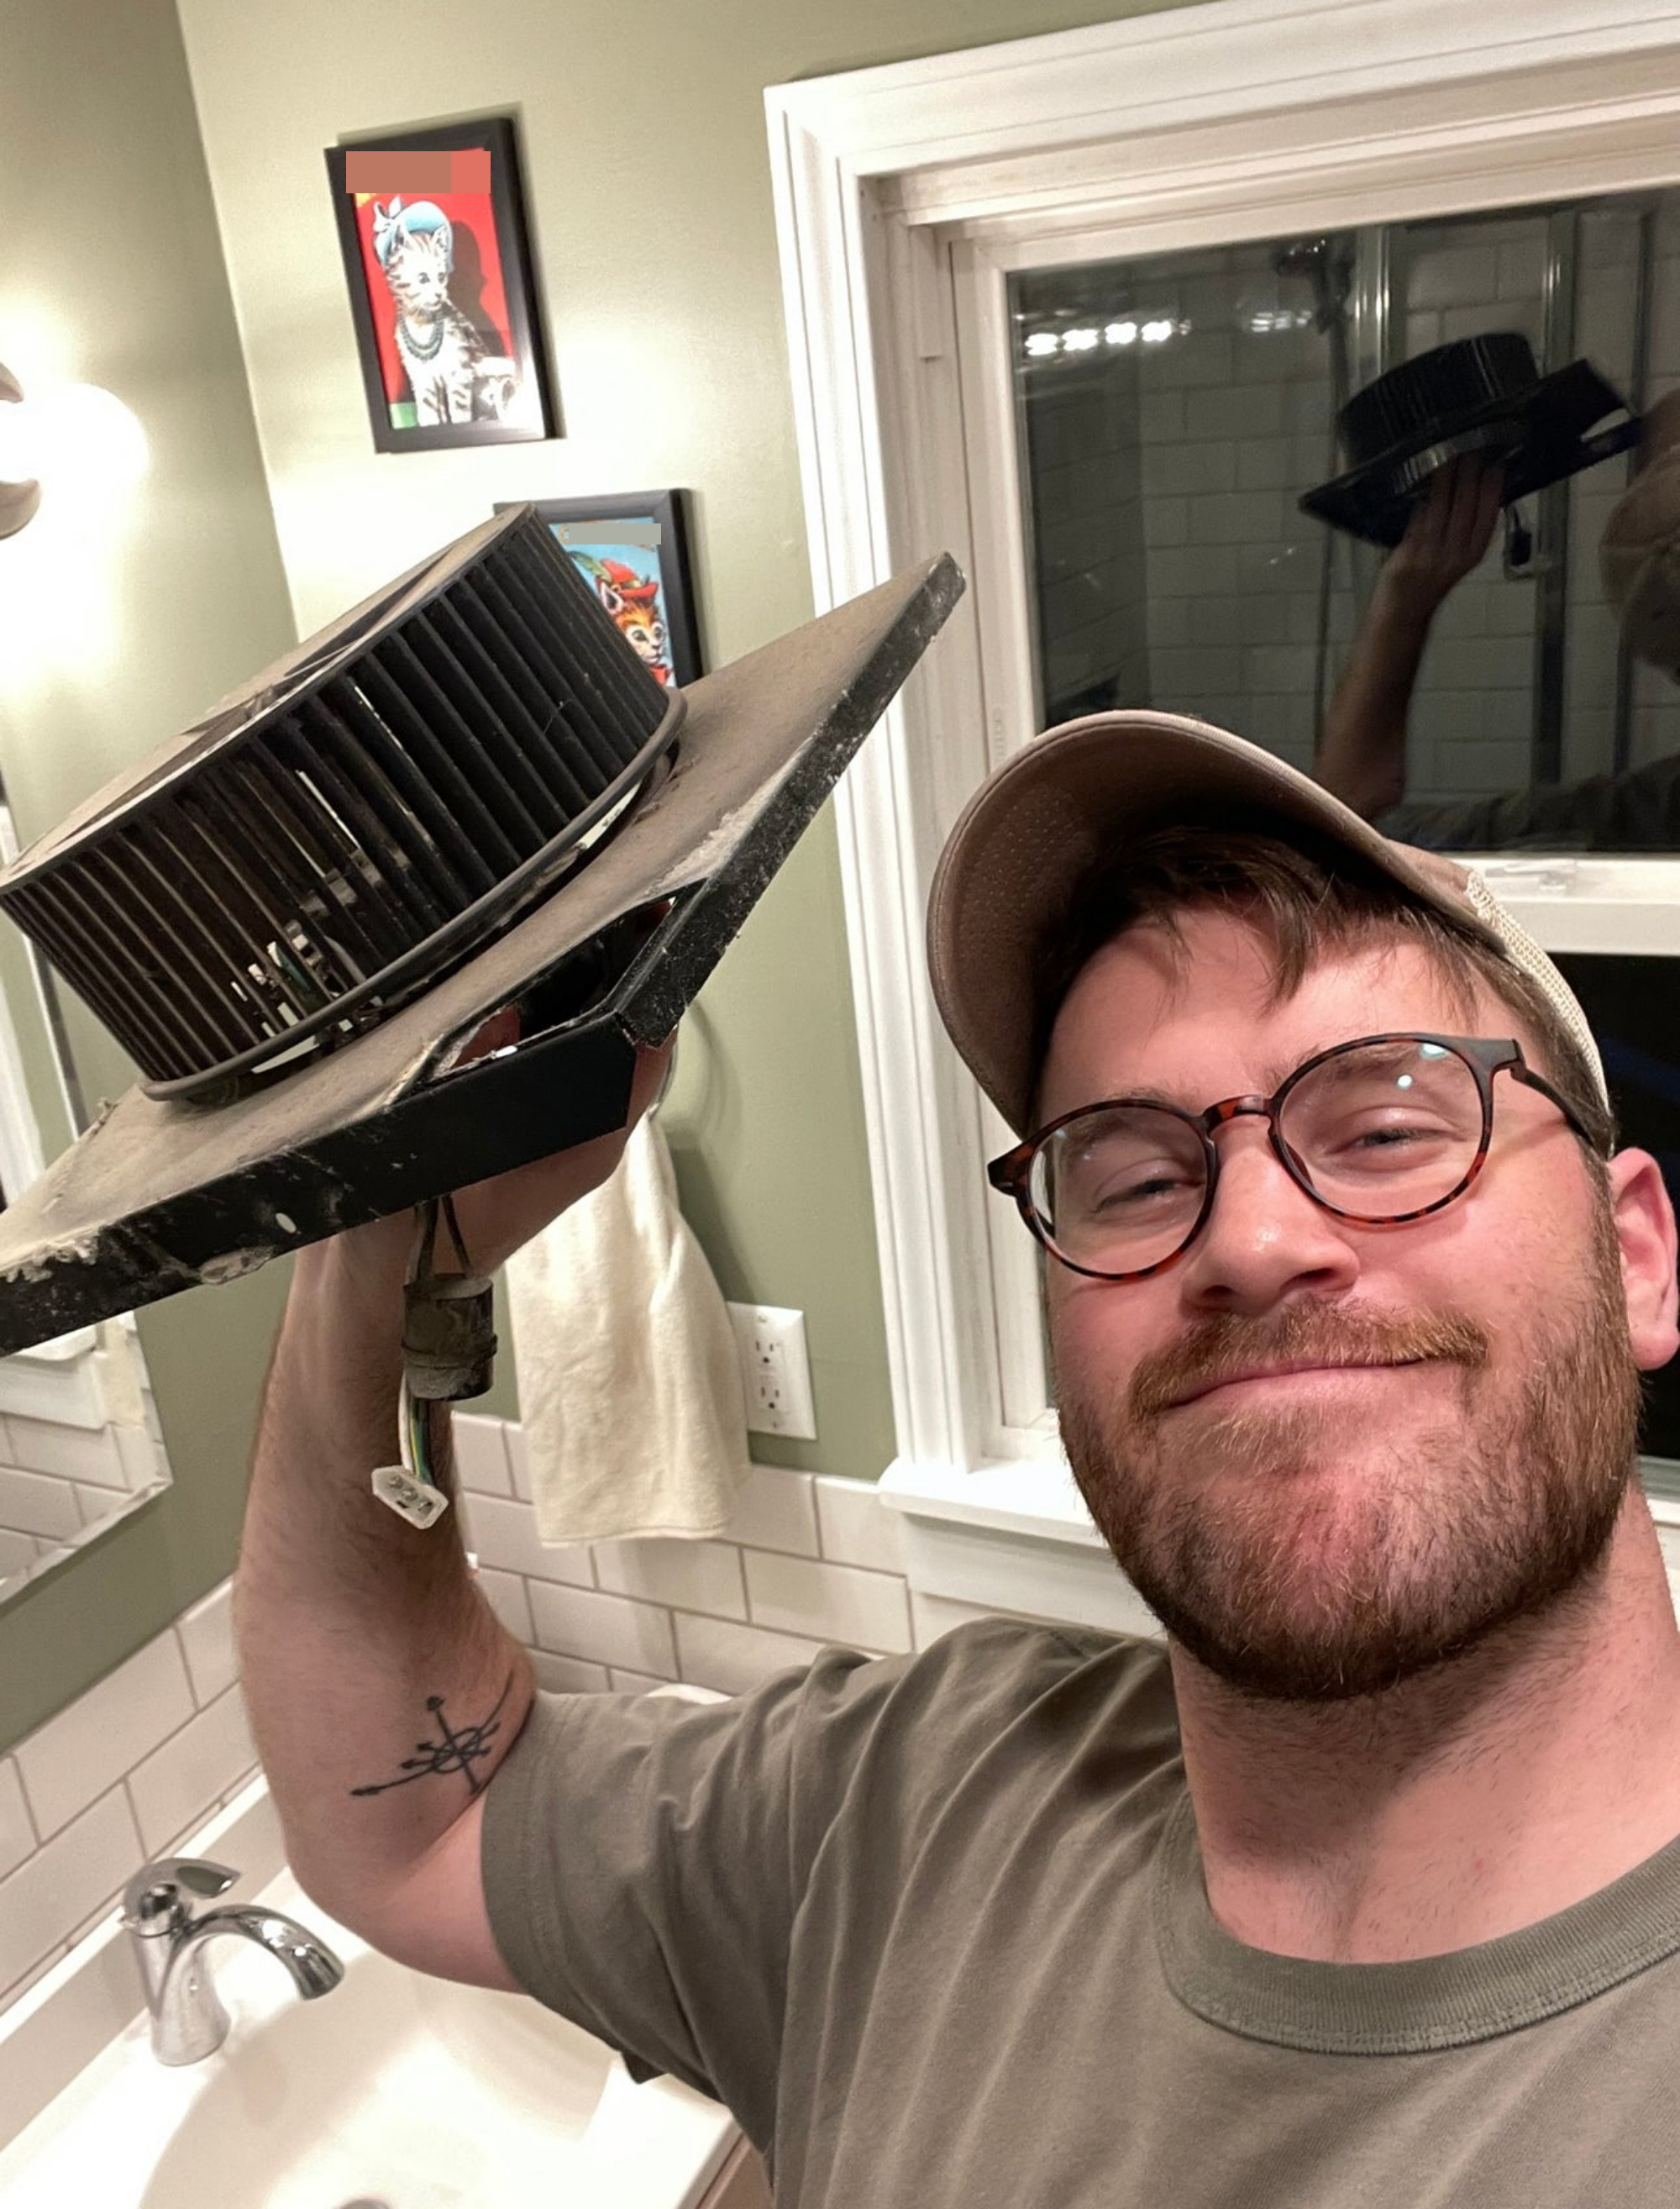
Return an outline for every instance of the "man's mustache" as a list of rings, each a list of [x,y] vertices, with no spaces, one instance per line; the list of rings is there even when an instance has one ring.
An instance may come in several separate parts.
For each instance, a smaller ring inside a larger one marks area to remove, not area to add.
[[[1142,1360],[1127,1390],[1127,1413],[1138,1422],[1158,1416],[1185,1396],[1214,1387],[1259,1368],[1293,1363],[1335,1365],[1393,1364],[1429,1360],[1452,1362],[1476,1370],[1487,1363],[1490,1345],[1485,1332],[1461,1311],[1449,1309],[1415,1316],[1384,1316],[1368,1312],[1300,1303],[1265,1321],[1231,1314],[1210,1315],[1179,1343]]]

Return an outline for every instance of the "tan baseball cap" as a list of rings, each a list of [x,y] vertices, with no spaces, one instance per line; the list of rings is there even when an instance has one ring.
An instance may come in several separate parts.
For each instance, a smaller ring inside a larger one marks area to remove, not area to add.
[[[949,1035],[980,1084],[1017,1135],[1027,1135],[1036,1071],[1038,949],[1081,880],[1100,863],[1122,834],[1193,817],[1214,806],[1227,813],[1250,806],[1276,822],[1293,822],[1335,840],[1388,874],[1423,904],[1507,957],[1545,992],[1606,1096],[1602,1065],[1583,1011],[1551,960],[1521,925],[1499,906],[1479,875],[1447,858],[1389,840],[1308,777],[1253,743],[1198,720],[1157,711],[1106,712],[1065,724],[1034,739],[993,773],[969,801],[947,840],[935,874],[927,916],[928,958],[934,995]]]

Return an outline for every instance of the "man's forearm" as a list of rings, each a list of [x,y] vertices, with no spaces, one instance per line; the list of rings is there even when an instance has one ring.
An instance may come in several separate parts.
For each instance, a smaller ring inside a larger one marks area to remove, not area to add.
[[[1314,770],[1317,781],[1366,819],[1399,802],[1406,791],[1407,718],[1435,608],[1400,587],[1386,573],[1380,579],[1327,709]]]
[[[281,1817],[293,1869],[321,1905],[352,1923],[368,1917],[473,1801],[518,1733],[532,1699],[530,1660],[495,1619],[469,1574],[455,1514],[423,1532],[409,1526],[371,1494],[369,1473],[397,1456],[396,1405],[400,1374],[401,1270],[370,1230],[301,1253],[265,1400],[235,1590],[235,1615],[244,1687],[255,1737]],[[441,1441],[447,1417],[432,1413]]]

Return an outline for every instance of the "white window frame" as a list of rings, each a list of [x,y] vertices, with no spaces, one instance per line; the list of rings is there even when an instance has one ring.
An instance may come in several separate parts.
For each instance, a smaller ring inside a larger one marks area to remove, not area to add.
[[[766,105],[801,470],[817,606],[832,607],[939,549],[957,554],[971,592],[839,787],[837,810],[896,1420],[897,1454],[881,1492],[911,1514],[911,1544],[932,1520],[959,1520],[981,1562],[946,1591],[1031,1609],[1017,1580],[987,1597],[987,1539],[1035,1535],[1086,1552],[1101,1549],[1043,1417],[1004,1420],[1005,1400],[1032,1412],[1032,1357],[1020,1286],[1031,1252],[978,1171],[1004,1133],[942,1034],[927,982],[922,921],[936,853],[968,794],[1033,729],[1025,588],[1001,304],[1005,271],[1029,240],[1034,262],[1159,250],[1671,184],[1680,178],[1680,13],[1614,0],[1537,0],[1501,22],[1455,0],[1210,0],[1210,4],[769,89]],[[1551,948],[1653,950],[1680,943],[1680,860],[1489,861],[1498,893]],[[964,431],[1000,464],[971,510]]]

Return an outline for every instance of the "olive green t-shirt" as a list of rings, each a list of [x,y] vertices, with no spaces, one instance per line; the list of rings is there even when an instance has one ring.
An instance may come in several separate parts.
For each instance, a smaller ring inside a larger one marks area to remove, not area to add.
[[[492,1928],[512,1971],[536,1997],[621,2050],[637,2077],[663,2071],[726,2103],[770,2163],[778,2209],[1524,2209],[1551,2204],[1653,2209],[1680,2196],[1680,1839],[1590,1899],[1524,1930],[1458,1952],[1395,1965],[1325,1965],[1251,1949],[1218,1926],[1207,1902],[1164,1648],[1089,1631],[991,1619],[961,1628],[916,1656],[871,1660],[837,1648],[730,1702],[709,1706],[615,1695],[544,1696],[488,1792],[483,1857]]]

